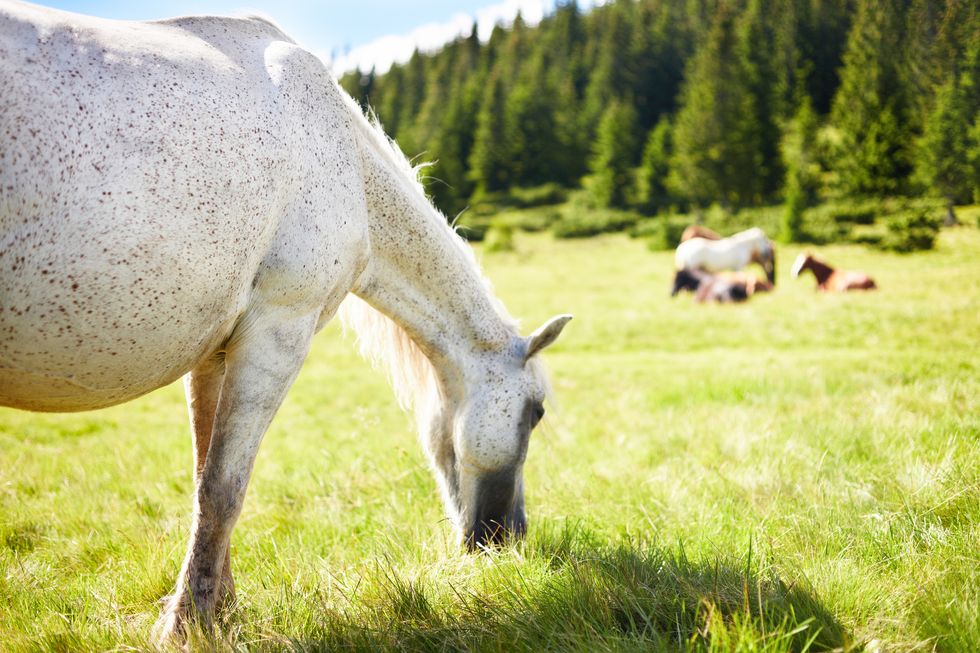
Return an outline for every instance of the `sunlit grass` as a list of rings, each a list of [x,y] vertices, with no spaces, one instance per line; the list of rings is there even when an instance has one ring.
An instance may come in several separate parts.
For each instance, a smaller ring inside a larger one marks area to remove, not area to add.
[[[264,441],[232,548],[241,601],[226,613],[221,637],[204,643],[220,648],[327,650],[820,650],[833,649],[980,651],[980,359],[980,233],[972,227],[944,231],[936,251],[906,257],[851,246],[819,248],[820,255],[843,267],[864,269],[877,279],[880,292],[839,296],[815,294],[812,279],[791,280],[788,271],[798,247],[780,248],[778,290],[740,306],[703,306],[668,296],[672,260],[622,236],[558,243],[545,236],[517,235],[514,252],[481,256],[498,294],[529,332],[553,314],[572,311],[577,317],[547,356],[559,404],[533,438],[526,473],[531,529],[529,541],[493,555],[468,556],[457,547],[408,417],[399,411],[382,375],[361,361],[335,325],[319,336],[310,359]],[[181,389],[174,385],[130,404],[94,413],[49,416],[0,409],[0,650],[146,648],[149,629],[178,570],[189,525],[192,455]]]

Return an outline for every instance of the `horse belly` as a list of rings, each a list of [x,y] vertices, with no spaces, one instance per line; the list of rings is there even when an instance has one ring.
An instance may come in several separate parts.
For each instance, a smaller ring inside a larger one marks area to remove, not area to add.
[[[166,237],[135,222],[113,221],[118,231],[58,229],[59,220],[48,214],[30,232],[20,231],[2,240],[0,258],[0,404],[36,410],[80,410],[118,403],[153,390],[178,378],[228,335],[243,304],[248,284],[248,260],[213,250],[190,253],[199,244],[172,233]],[[112,212],[87,215],[96,224],[106,215],[118,217]]]
[[[855,271],[846,273],[841,281],[841,290],[867,290],[876,288],[874,282],[864,273]]]
[[[177,379],[228,336],[244,306],[255,272],[275,229],[275,218],[289,199],[289,148],[276,140],[274,99],[249,90],[253,81],[213,65],[187,69],[179,62],[156,60],[154,66],[112,64],[104,53],[46,62],[14,71],[17,54],[4,50],[0,40],[0,105],[0,341],[0,405],[54,411],[96,408],[131,399]]]

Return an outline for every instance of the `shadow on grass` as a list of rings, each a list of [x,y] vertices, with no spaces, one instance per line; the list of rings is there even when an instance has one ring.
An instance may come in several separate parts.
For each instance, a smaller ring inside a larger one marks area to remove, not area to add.
[[[523,651],[560,650],[685,650],[808,651],[847,650],[854,648],[852,637],[808,589],[783,582],[773,570],[759,565],[748,555],[742,560],[720,558],[692,562],[683,553],[640,543],[602,544],[581,529],[539,533],[534,539],[498,556],[479,580],[448,592],[435,581],[410,580],[387,568],[364,583],[349,608],[342,611],[320,609],[309,615],[296,637],[297,624],[273,629],[290,634],[274,643],[252,642],[249,647],[308,651],[373,650],[433,651],[452,650]]]

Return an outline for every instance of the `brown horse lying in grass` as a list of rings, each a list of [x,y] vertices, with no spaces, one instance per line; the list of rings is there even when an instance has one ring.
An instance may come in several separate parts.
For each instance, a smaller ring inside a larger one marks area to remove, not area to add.
[[[703,238],[709,240],[721,240],[723,237],[715,231],[703,226],[695,224],[687,227],[682,233],[680,242],[684,242],[693,238]]]
[[[698,303],[714,302],[719,303],[745,302],[750,295],[744,282],[732,281],[696,268],[684,268],[676,271],[671,297],[675,296],[684,289],[693,292]]]
[[[766,279],[760,278],[754,274],[742,271],[724,271],[718,273],[718,277],[726,281],[733,283],[739,283],[744,285],[749,296],[759,292],[771,292],[775,286]]]
[[[798,256],[792,268],[792,274],[795,279],[801,272],[809,269],[817,280],[817,290],[831,292],[844,292],[852,290],[871,290],[877,288],[874,280],[865,273],[861,271],[836,270],[826,263],[818,259],[807,251]]]

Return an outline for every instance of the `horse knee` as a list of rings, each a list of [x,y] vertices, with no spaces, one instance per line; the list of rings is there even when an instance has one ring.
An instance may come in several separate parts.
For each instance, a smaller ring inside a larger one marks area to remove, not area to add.
[[[205,478],[200,485],[197,498],[199,518],[208,522],[213,525],[224,525],[236,519],[242,508],[245,494],[245,482],[237,479],[219,480]]]

